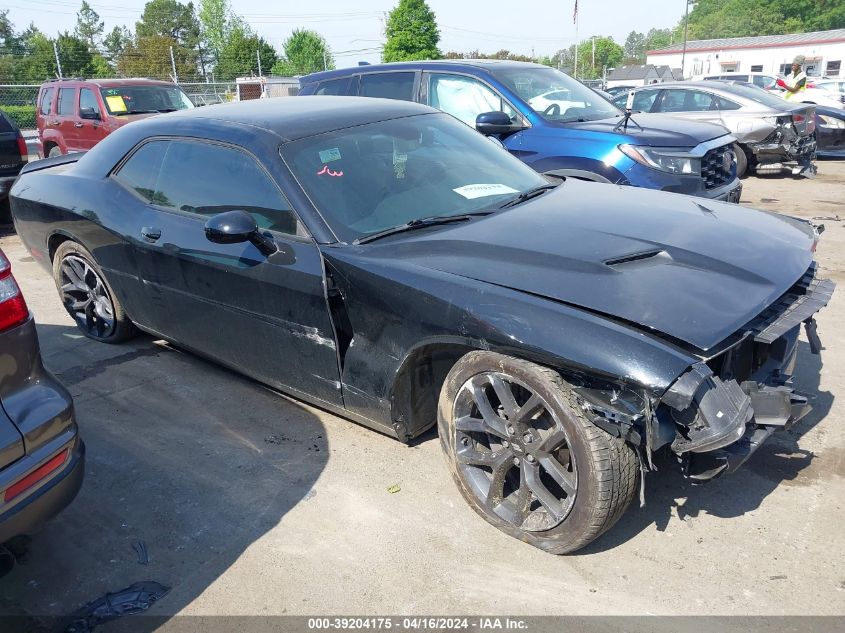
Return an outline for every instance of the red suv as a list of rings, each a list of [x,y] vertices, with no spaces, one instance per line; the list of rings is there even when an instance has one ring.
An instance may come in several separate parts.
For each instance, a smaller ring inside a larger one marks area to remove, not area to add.
[[[36,120],[43,157],[89,150],[112,131],[129,122],[159,113],[195,107],[187,96],[178,86],[167,82],[144,79],[124,79],[102,80],[64,79],[45,82],[39,90]]]

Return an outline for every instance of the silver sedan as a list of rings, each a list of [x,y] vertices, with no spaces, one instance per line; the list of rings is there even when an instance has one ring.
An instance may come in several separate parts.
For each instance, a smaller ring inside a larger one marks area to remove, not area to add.
[[[816,172],[811,163],[816,151],[814,105],[790,103],[757,87],[734,83],[710,81],[682,82],[644,87],[634,91],[633,111],[666,113],[679,117],[723,124],[736,138],[737,172],[740,176],[750,167],[758,171],[780,168],[785,163],[795,163],[795,172],[810,176]],[[617,96],[612,102],[622,109],[626,107],[627,93]]]

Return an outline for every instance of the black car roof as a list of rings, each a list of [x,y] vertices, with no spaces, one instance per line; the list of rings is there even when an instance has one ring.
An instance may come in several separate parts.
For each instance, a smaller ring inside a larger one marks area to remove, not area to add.
[[[494,69],[517,69],[529,67],[548,68],[548,66],[527,62],[493,59],[451,59],[449,60],[396,62],[370,65],[372,64],[315,73],[300,78],[300,83],[303,85],[335,78],[340,78],[363,73],[407,70],[411,71],[420,70],[449,70],[454,71],[460,69],[475,71],[490,71]]]
[[[232,103],[213,105],[184,110],[150,118],[144,121],[147,133],[155,132],[149,128],[162,127],[162,134],[174,119],[205,119],[212,121],[237,123],[270,130],[286,140],[293,140],[347,127],[408,116],[439,112],[431,107],[406,101],[361,97],[319,96],[304,96],[261,99]]]

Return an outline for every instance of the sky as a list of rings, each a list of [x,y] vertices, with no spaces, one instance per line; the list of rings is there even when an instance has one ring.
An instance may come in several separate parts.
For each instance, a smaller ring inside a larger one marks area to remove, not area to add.
[[[549,55],[574,43],[576,36],[573,14],[574,0],[563,0],[516,2],[512,0],[427,0],[436,16],[441,33],[440,50],[466,52],[473,50],[490,53],[503,49],[526,55]],[[337,67],[352,66],[361,61],[380,62],[378,48],[384,41],[384,16],[398,0],[320,0],[314,3],[296,2],[269,3],[261,0],[229,0],[233,10],[244,18],[255,30],[280,51],[283,42],[294,28],[301,27],[315,30],[325,37],[334,53]],[[685,0],[649,0],[640,4],[628,0],[579,0],[579,39],[583,41],[591,35],[611,36],[621,45],[631,30],[645,32],[652,28],[664,28],[676,25],[683,12]],[[22,30],[32,21],[46,34],[53,36],[60,31],[73,30],[81,0],[4,0],[3,4],[17,30]],[[142,13],[145,0],[94,0],[89,2],[105,22],[107,32],[117,25],[126,25],[134,31],[134,25]]]

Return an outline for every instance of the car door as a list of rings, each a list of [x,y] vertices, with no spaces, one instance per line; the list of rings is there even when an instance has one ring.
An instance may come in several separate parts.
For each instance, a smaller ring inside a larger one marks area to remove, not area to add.
[[[140,216],[136,258],[143,284],[145,309],[138,316],[141,324],[186,347],[213,358],[276,388],[296,390],[333,404],[342,404],[335,341],[326,301],[321,254],[274,181],[254,156],[236,146],[191,139],[156,139],[143,144],[123,165],[115,178],[134,191],[147,211]],[[216,244],[205,238],[204,225],[210,217],[228,210],[244,210],[252,214],[260,228],[273,238],[279,251],[266,257],[252,243]],[[148,179],[151,171],[156,174],[153,183]]]
[[[655,111],[668,114],[682,114],[684,118],[713,123],[722,124],[721,110],[718,106],[719,102],[717,96],[707,91],[694,89],[664,89]]]
[[[58,91],[58,98],[56,115],[50,122],[61,138],[64,144],[66,153],[80,152],[79,139],[79,131],[82,126],[81,120],[77,117],[78,87],[60,87]]]
[[[77,130],[77,145],[80,151],[86,151],[92,148],[107,135],[103,120],[102,111],[97,96],[91,88],[81,87],[79,91],[79,102],[77,116],[77,121],[74,125]],[[87,118],[93,113],[97,118]],[[85,112],[89,116],[82,116]]]

